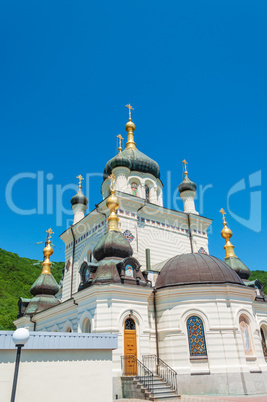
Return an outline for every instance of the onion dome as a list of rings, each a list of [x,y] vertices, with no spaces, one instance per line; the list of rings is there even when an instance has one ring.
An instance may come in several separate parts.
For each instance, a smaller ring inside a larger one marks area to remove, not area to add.
[[[131,171],[135,171],[144,173],[148,173],[152,174],[156,178],[160,179],[160,169],[158,163],[149,157],[138,150],[134,141],[134,135],[135,125],[131,119],[131,110],[134,110],[130,105],[126,105],[129,109],[129,120],[126,124],[125,128],[127,132],[127,142],[125,146],[125,150],[121,152],[110,160],[107,163],[104,170],[104,180],[111,174],[113,169],[121,166],[129,168]]]
[[[59,291],[59,287],[56,281],[51,273],[51,268],[52,264],[49,257],[53,254],[53,249],[51,246],[51,234],[54,232],[50,229],[46,232],[48,232],[48,239],[45,247],[43,251],[44,256],[44,260],[42,264],[42,272],[40,276],[36,280],[32,286],[30,291],[33,296],[40,295],[55,295]]]
[[[50,257],[53,253],[53,249],[51,246],[51,234],[54,232],[50,229],[46,232],[48,232],[48,238],[45,247],[43,251],[44,256],[44,260],[42,264],[42,272],[31,287],[30,292],[34,296],[30,301],[25,311],[25,314],[34,314],[41,311],[59,304],[59,300],[55,296],[59,290],[59,286],[51,273],[51,264]]]
[[[226,243],[224,247],[225,251],[225,257],[224,261],[243,279],[248,279],[250,275],[250,271],[248,267],[236,256],[234,250],[234,246],[231,244],[230,239],[232,237],[232,233],[231,228],[227,227],[227,223],[225,219],[225,215],[226,215],[225,211],[221,208],[220,213],[222,213],[223,219],[223,224],[224,226],[221,232],[221,236],[225,239]]]
[[[216,257],[204,254],[194,253],[190,253],[188,254],[184,254],[178,255],[168,260],[163,267],[157,279],[155,286],[158,289],[167,287],[189,285],[214,284],[227,284],[231,283],[237,285],[244,285],[244,284],[240,277],[227,264]]]
[[[108,222],[108,232],[102,236],[96,245],[93,252],[94,258],[98,261],[102,260],[107,257],[113,257],[124,258],[132,256],[133,252],[132,248],[124,236],[120,231],[118,227],[118,223],[119,219],[116,212],[119,206],[119,201],[115,194],[115,177],[113,173],[110,177],[111,183],[111,188],[110,186],[111,193],[106,202],[107,207],[110,209],[110,215],[107,220]]]
[[[87,206],[88,202],[88,201],[87,197],[83,194],[81,184],[81,180],[84,180],[82,176],[80,175],[76,177],[79,179],[78,191],[76,195],[75,195],[71,198],[71,202],[72,206],[78,204],[82,204],[86,206]]]
[[[115,257],[124,258],[132,256],[133,252],[131,245],[128,242],[125,237],[121,232],[113,231],[108,231],[99,241],[95,247],[93,252],[95,260],[99,261],[107,257]]]
[[[181,193],[185,191],[193,191],[195,192],[197,188],[196,184],[189,179],[187,169],[186,167],[187,163],[185,160],[183,162],[185,166],[185,170],[184,172],[185,176],[183,182],[179,184],[178,189],[180,194]]]

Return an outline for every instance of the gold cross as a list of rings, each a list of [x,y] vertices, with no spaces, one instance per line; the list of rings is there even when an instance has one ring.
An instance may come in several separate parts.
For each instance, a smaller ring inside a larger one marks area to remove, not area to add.
[[[122,134],[119,134],[118,136],[117,134],[117,138],[119,138],[119,148],[118,149],[120,153],[122,151],[121,142],[124,138],[120,135]]]
[[[226,223],[225,218],[226,213],[222,207],[221,210],[219,212],[222,214],[223,218],[223,223]]]
[[[79,188],[81,188],[81,183],[83,179],[84,181],[84,179],[80,174],[79,176],[75,177],[79,179]]]
[[[110,188],[111,190],[115,190],[115,184],[116,178],[114,174],[113,173],[109,176],[110,182],[111,180],[111,184]]]
[[[184,164],[185,172],[187,172],[187,166],[188,164],[186,160],[185,159],[181,162]]]
[[[131,121],[131,110],[135,110],[134,109],[130,104],[126,104],[128,105],[124,105],[129,109],[129,118]]]
[[[53,235],[54,233],[50,227],[46,232],[48,233],[48,239],[46,240],[50,241],[52,233]]]

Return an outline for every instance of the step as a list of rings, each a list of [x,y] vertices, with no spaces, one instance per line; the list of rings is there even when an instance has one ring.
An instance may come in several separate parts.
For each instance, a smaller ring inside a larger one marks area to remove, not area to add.
[[[157,390],[171,388],[169,387],[168,387],[164,384],[156,384],[155,386],[153,383],[151,387],[153,387],[151,388]]]
[[[160,401],[158,400],[162,401],[170,399],[177,399],[177,401],[181,399],[180,398],[177,394],[172,394],[174,395],[166,396],[150,396],[149,400],[154,401]]]

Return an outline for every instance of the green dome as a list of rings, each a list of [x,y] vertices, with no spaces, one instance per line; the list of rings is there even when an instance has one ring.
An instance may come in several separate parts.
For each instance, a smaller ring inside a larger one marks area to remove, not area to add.
[[[30,290],[30,291],[33,296],[40,295],[54,295],[59,291],[59,287],[55,279],[52,274],[41,274],[36,280],[32,286]]]
[[[79,189],[76,195],[74,195],[71,199],[71,204],[73,205],[80,204],[84,204],[86,207],[88,203],[88,200],[86,196],[85,197],[81,189]]]
[[[236,256],[234,257],[229,257],[225,258],[225,263],[231,267],[242,279],[247,279],[249,278],[251,273],[249,268],[237,257]]]
[[[124,258],[132,256],[133,252],[131,245],[128,242],[125,237],[121,232],[112,230],[102,236],[96,245],[93,251],[94,258],[98,261],[100,261],[107,257],[115,257]]]
[[[185,177],[182,183],[180,183],[178,187],[179,193],[181,193],[185,191],[193,191],[195,192],[197,187],[195,183],[191,181],[188,177],[188,174],[185,174]]]
[[[113,169],[121,166],[129,168],[131,171],[135,171],[145,173],[149,173],[156,177],[156,178],[160,179],[160,169],[158,163],[141,152],[137,149],[132,148],[125,149],[106,163],[104,171],[104,180],[111,174]]]

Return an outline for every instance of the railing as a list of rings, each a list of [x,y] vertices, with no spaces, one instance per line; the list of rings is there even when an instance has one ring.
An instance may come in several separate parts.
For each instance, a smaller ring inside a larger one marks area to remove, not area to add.
[[[155,355],[142,355],[143,363],[154,375],[157,375],[169,385],[170,385],[173,390],[177,393],[178,392],[177,379],[177,374],[175,370],[174,370],[162,360]]]
[[[148,369],[145,365],[134,356],[132,355],[128,355],[124,356],[121,356],[122,374],[122,375],[127,376],[132,376],[140,382],[146,388],[150,391],[152,390],[153,380],[153,372]]]

